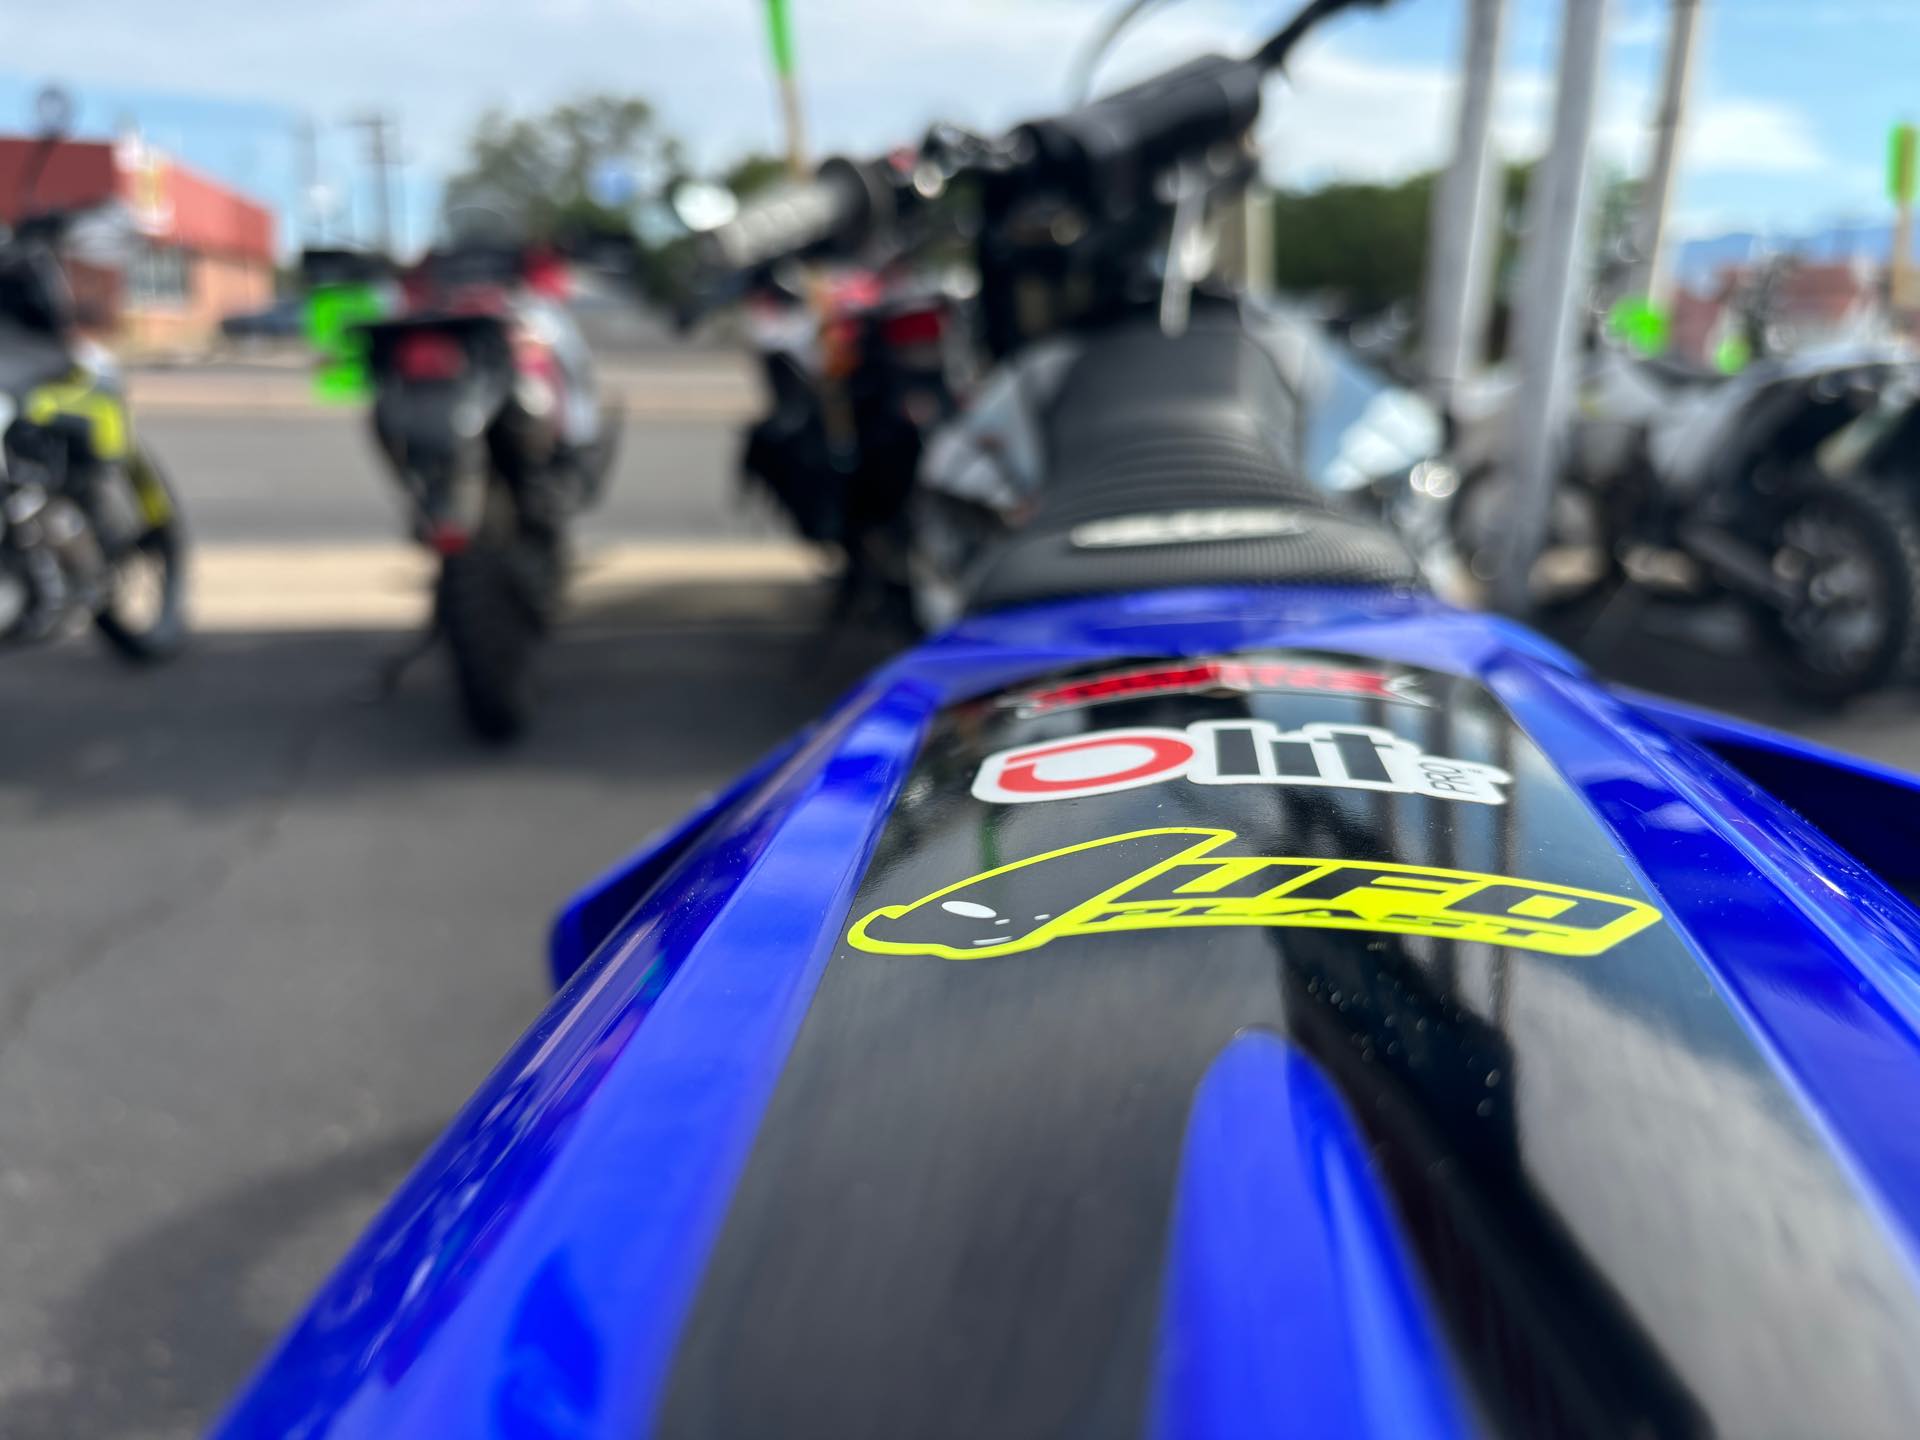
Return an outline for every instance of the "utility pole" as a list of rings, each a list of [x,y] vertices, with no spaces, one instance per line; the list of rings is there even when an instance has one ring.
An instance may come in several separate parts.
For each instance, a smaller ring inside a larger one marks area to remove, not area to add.
[[[1553,127],[1548,153],[1535,170],[1527,198],[1528,224],[1521,262],[1521,285],[1515,304],[1516,357],[1520,380],[1514,403],[1509,472],[1513,481],[1513,505],[1496,590],[1496,602],[1509,613],[1523,614],[1530,606],[1530,573],[1547,535],[1565,405],[1576,308],[1583,295],[1590,191],[1588,163],[1604,47],[1608,0],[1564,0]]]
[[[1426,380],[1436,397],[1446,403],[1456,386],[1476,371],[1483,357],[1499,238],[1497,221],[1502,190],[1501,169],[1491,145],[1492,116],[1508,0],[1467,0],[1465,49],[1453,159],[1437,184],[1431,229],[1424,323]]]
[[[1889,193],[1895,207],[1895,220],[1888,272],[1888,308],[1898,316],[1913,307],[1915,302],[1912,281],[1913,208],[1916,188],[1916,152],[1920,150],[1920,133],[1912,123],[1901,123],[1891,132],[1889,151]]]
[[[1665,302],[1670,285],[1671,268],[1666,262],[1666,232],[1677,168],[1677,157],[1691,90],[1697,39],[1703,7],[1702,0],[1670,0],[1669,31],[1661,94],[1654,121],[1654,147],[1644,186],[1635,237],[1636,252],[1630,293],[1657,305]]]
[[[318,238],[321,219],[319,215],[319,189],[316,128],[310,115],[303,115],[295,125],[299,195],[299,213],[300,234],[303,245],[313,245]]]
[[[366,131],[368,139],[368,159],[374,184],[378,244],[382,253],[391,256],[395,247],[392,203],[389,184],[389,172],[395,161],[393,139],[394,121],[388,113],[373,111],[354,118],[352,123]]]
[[[808,173],[807,151],[803,113],[795,69],[790,16],[787,0],[765,0],[770,45],[783,116],[789,172],[794,179],[805,179]]]

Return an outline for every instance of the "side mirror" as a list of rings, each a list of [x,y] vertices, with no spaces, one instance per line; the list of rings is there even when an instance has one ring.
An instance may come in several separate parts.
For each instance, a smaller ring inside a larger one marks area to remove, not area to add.
[[[736,197],[726,187],[707,181],[685,180],[675,186],[670,196],[670,204],[675,217],[692,234],[706,234],[727,224],[738,214],[739,206]]]

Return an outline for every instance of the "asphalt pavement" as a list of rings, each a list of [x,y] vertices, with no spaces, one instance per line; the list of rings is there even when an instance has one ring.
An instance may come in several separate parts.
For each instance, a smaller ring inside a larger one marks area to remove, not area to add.
[[[390,701],[369,701],[370,679],[411,621],[313,609],[290,625],[271,623],[298,577],[330,558],[395,556],[393,511],[358,427],[347,418],[201,413],[146,415],[143,432],[169,464],[201,545],[200,569],[228,576],[227,610],[175,665],[129,671],[87,637],[5,657],[0,683],[0,1435],[12,1440],[197,1434],[420,1151],[544,1003],[543,932],[565,897],[821,710],[886,650],[877,636],[822,643],[825,596],[804,557],[732,497],[730,431],[714,423],[643,422],[632,431],[607,509],[583,533],[589,584],[545,659],[538,730],[511,752],[479,748],[461,734],[440,664],[425,661]],[[677,562],[607,567],[595,557],[655,554]]]
[[[546,999],[542,952],[547,921],[572,891],[828,704],[888,648],[884,637],[851,635],[823,644],[823,588],[769,517],[734,501],[731,426],[701,399],[635,417],[607,506],[584,530],[589,582],[546,657],[538,729],[516,750],[488,751],[463,738],[438,662],[424,663],[391,700],[368,699],[370,677],[424,604],[361,422],[348,414],[194,399],[145,412],[142,429],[173,474],[197,538],[213,623],[177,664],[130,672],[84,636],[0,663],[0,1347],[0,1437],[170,1437],[200,1430],[379,1202]],[[1634,679],[1713,698],[1893,762],[1920,765],[1911,694],[1886,695],[1841,717],[1784,708],[1733,646],[1717,657],[1653,635],[1610,658]],[[378,579],[394,596],[369,610],[354,598]]]

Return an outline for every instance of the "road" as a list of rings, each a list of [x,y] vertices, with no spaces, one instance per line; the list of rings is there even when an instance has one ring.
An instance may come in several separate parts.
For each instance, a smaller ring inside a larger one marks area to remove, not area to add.
[[[857,637],[820,651],[821,589],[769,520],[731,502],[731,432],[711,414],[636,418],[608,507],[584,537],[600,568],[549,654],[539,728],[517,751],[485,752],[461,738],[437,667],[425,665],[390,702],[366,701],[367,678],[421,604],[420,575],[391,544],[394,514],[357,422],[342,416],[183,404],[146,415],[144,431],[171,467],[196,530],[213,624],[179,664],[131,674],[84,640],[8,657],[0,670],[0,918],[0,1437],[175,1437],[200,1429],[378,1202],[543,1003],[542,929],[568,893],[828,703],[885,648]],[[1871,755],[1920,764],[1909,695],[1887,696],[1841,719],[1783,712],[1738,657],[1661,664],[1652,645],[1633,647],[1638,679],[1687,681]]]
[[[399,634],[355,622],[250,628],[248,612],[269,617],[301,568],[392,554],[393,515],[356,425],[344,420],[155,413],[143,425],[172,468],[210,570],[228,569],[239,545],[268,557],[218,626],[171,668],[129,673],[86,639],[9,656],[0,671],[0,917],[0,1437],[167,1436],[196,1434],[407,1166],[544,1002],[543,927],[568,894],[833,700],[880,652],[856,639],[819,650],[820,588],[765,520],[733,506],[723,426],[652,421],[635,427],[608,511],[585,537],[589,548],[668,543],[696,559],[590,591],[547,657],[540,727],[525,746],[502,755],[462,738],[438,667],[424,664],[391,702],[367,703],[367,679]]]
[[[160,413],[143,418],[142,430],[169,473],[189,489],[194,537],[201,544],[268,541],[303,544],[392,541],[398,534],[398,505],[379,470],[363,413],[329,410],[306,415]],[[591,515],[585,538],[633,540],[653,538],[781,538],[765,511],[742,505],[729,475],[736,442],[726,425],[710,421],[652,420],[632,424],[603,507]]]

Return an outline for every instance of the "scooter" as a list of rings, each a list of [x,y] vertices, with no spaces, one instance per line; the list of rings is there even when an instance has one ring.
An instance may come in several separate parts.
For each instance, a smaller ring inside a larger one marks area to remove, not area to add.
[[[590,351],[560,303],[566,279],[559,258],[518,243],[467,240],[433,251],[399,276],[382,258],[309,251],[306,268],[310,285],[379,279],[400,289],[399,313],[357,327],[372,394],[373,433],[406,498],[412,535],[441,561],[430,625],[419,641],[389,663],[380,686],[389,691],[417,658],[443,640],[451,657],[463,714],[475,734],[496,741],[522,734],[531,717],[533,650],[558,613],[565,585],[567,527],[601,496],[619,438],[618,412],[601,405]]]
[[[22,167],[15,224],[0,240],[0,645],[41,642],[89,621],[117,656],[139,664],[173,657],[186,641],[185,580],[187,545],[178,503],[166,476],[134,432],[122,374],[110,353],[80,332],[81,313],[62,256],[82,252],[97,265],[114,265],[129,247],[130,226],[113,207],[44,207],[35,203],[38,181],[66,133],[69,105],[58,91],[42,97],[41,133]]]
[[[1261,108],[1261,79],[1346,0],[1318,0],[1251,57],[1210,57],[1011,134],[972,169],[983,277],[1053,272],[1066,288],[1001,317],[1059,315],[1076,342],[1035,422],[1044,469],[1028,520],[964,577],[963,615],[570,903],[552,932],[557,998],[423,1160],[224,1419],[221,1435],[1504,1436],[1901,1435],[1920,1424],[1920,1376],[1907,1361],[1920,1312],[1920,1178],[1909,1101],[1920,1089],[1920,782],[1701,712],[1611,690],[1519,625],[1451,608],[1426,590],[1394,535],[1324,504],[1300,472],[1291,389],[1224,297],[1187,287],[1205,214]],[[830,223],[858,225],[828,175],[806,198]],[[1020,366],[1065,332],[1038,325],[1002,353]],[[785,228],[783,246],[818,240],[813,220]],[[1082,261],[1124,288],[1084,285]]]
[[[1755,359],[1733,375],[1635,352],[1607,332],[1597,306],[1589,321],[1578,400],[1551,510],[1553,554],[1534,578],[1550,606],[1578,613],[1595,633],[1620,632],[1641,602],[1651,597],[1695,606],[1733,599],[1745,608],[1762,652],[1787,690],[1808,699],[1840,702],[1912,673],[1920,656],[1920,532],[1911,480],[1920,470],[1920,428],[1912,423],[1920,374],[1909,352],[1894,343],[1861,340],[1796,354],[1778,354],[1755,343]],[[1490,579],[1502,535],[1509,489],[1499,457],[1515,391],[1508,381],[1492,403],[1468,401],[1458,460],[1464,479],[1451,499],[1448,527],[1469,572]],[[1774,329],[1767,316],[1773,271],[1746,301],[1755,342]]]

